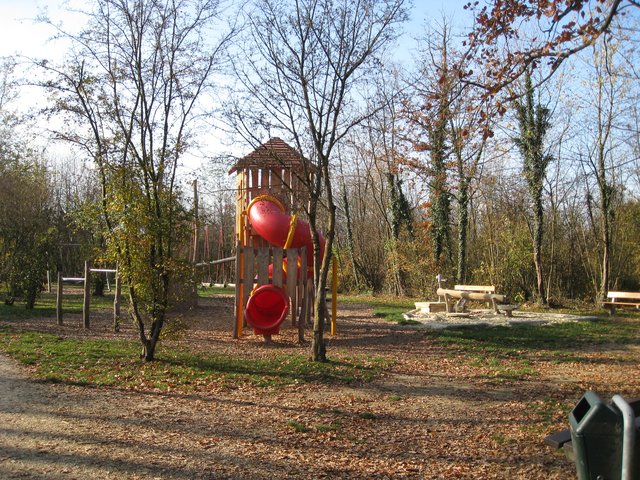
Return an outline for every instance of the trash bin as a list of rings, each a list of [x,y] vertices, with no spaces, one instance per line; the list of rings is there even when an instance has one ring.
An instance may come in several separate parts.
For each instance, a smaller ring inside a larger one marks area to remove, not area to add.
[[[587,391],[570,413],[569,420],[575,461],[579,480],[620,480],[622,473],[623,425],[622,414],[616,407],[603,402],[595,392]]]

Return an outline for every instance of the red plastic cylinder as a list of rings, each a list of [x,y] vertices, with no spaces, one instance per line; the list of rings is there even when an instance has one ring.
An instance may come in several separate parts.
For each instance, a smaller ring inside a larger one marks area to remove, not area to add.
[[[250,205],[248,212],[249,219],[254,230],[269,243],[281,247],[285,245],[289,233],[291,216],[282,211],[281,207],[269,199],[266,198],[256,201]],[[290,247],[295,248],[299,248],[305,246],[307,249],[307,260],[310,272],[312,272],[313,266],[313,245],[309,223],[297,219],[295,223],[294,230]],[[319,238],[320,244],[321,256],[324,254],[325,242],[324,236],[320,235]]]
[[[268,283],[255,289],[249,298],[245,310],[245,317],[249,325],[254,328],[256,334],[274,334],[278,332],[281,324],[287,316],[289,309],[289,299],[283,289]]]

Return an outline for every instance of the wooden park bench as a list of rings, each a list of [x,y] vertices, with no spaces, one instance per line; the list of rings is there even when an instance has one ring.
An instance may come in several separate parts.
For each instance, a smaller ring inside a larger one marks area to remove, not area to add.
[[[444,298],[444,302],[446,305],[447,313],[452,313],[451,309],[455,301],[455,312],[464,312],[466,301],[470,300],[477,301],[486,302],[493,308],[496,313],[500,313],[497,307],[497,303],[504,303],[506,297],[503,295],[470,289],[471,290],[454,288],[453,290],[449,289],[437,288],[437,294],[439,298]],[[495,291],[495,287],[483,286],[481,288],[492,289]],[[480,287],[478,286],[462,286],[458,285],[455,287]]]
[[[636,310],[640,310],[640,292],[635,292],[611,291],[607,293],[607,301],[602,303],[603,307],[608,310],[610,315],[615,314],[616,307],[627,308],[635,308]]]
[[[493,300],[487,303],[489,307],[493,307],[496,313],[504,312],[507,317],[513,317],[512,311],[518,307],[518,305],[509,304],[505,304],[506,297],[497,295],[495,293],[495,285],[455,285],[454,290],[462,292],[477,293],[491,295]],[[462,308],[464,308],[464,297],[460,301]],[[503,302],[504,303],[497,303],[496,300]]]

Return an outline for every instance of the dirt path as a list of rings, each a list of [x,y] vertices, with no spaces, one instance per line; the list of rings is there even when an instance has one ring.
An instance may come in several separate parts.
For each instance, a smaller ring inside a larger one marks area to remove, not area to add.
[[[109,479],[138,478],[180,479],[209,478],[212,474],[210,467],[214,460],[198,442],[203,440],[203,436],[191,431],[180,431],[180,417],[184,420],[192,416],[192,411],[179,400],[160,397],[140,398],[144,395],[37,383],[30,380],[25,371],[10,359],[0,355],[0,478],[58,479],[91,478]],[[217,478],[224,478],[224,472],[219,470]],[[163,411],[159,418],[153,413]],[[198,446],[199,454],[194,447],[194,442]]]
[[[543,354],[525,359],[469,359],[465,350],[437,344],[421,330],[399,328],[374,318],[369,309],[343,307],[339,335],[330,340],[330,354],[343,359],[351,355],[386,358],[391,365],[378,379],[364,384],[328,385],[301,382],[276,388],[263,387],[243,382],[218,383],[214,381],[188,392],[157,391],[150,388],[133,389],[97,388],[34,382],[27,369],[0,355],[0,479],[292,479],[296,478],[367,479],[574,479],[575,467],[561,455],[550,451],[542,442],[552,423],[555,428],[566,424],[566,408],[588,388],[601,392],[637,391],[637,346],[579,353],[580,357],[562,362]],[[267,348],[251,334],[236,342],[229,337],[227,307],[212,303],[197,310],[183,342],[195,351],[228,353],[248,359],[291,354],[299,355],[305,348],[296,344],[297,330],[284,328],[275,347]],[[11,326],[67,336],[110,338],[107,319],[96,318],[90,331],[79,329],[79,316],[58,327],[48,319],[19,320]]]

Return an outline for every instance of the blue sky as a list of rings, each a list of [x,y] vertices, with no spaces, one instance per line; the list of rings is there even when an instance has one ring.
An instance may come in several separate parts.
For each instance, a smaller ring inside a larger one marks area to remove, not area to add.
[[[64,11],[63,6],[70,1],[75,4],[86,3],[81,0],[0,0],[0,57],[20,54],[30,57],[60,60],[66,49],[64,45],[48,41],[54,32],[49,26],[33,21],[38,14],[46,10],[52,21],[64,23],[66,27],[73,24],[71,16]],[[410,13],[410,20],[405,26],[405,35],[398,41],[395,59],[403,62],[406,67],[410,65],[415,44],[414,38],[421,34],[426,21],[440,22],[444,15],[456,27],[470,15],[462,8],[467,1],[455,0],[451,1],[437,0],[415,0]],[[43,99],[36,92],[26,96],[30,101],[25,101],[24,96],[20,98],[21,105],[28,107],[30,102],[36,104]]]
[[[49,56],[55,54],[57,49],[47,41],[53,32],[44,25],[35,23],[33,20],[42,9],[47,9],[51,18],[55,21],[68,19],[62,9],[63,1],[59,0],[0,0],[0,56],[8,56],[16,53],[20,53],[30,56]],[[399,43],[399,48],[404,51],[408,45],[412,44],[411,37],[420,32],[424,24],[425,19],[440,20],[443,14],[454,21],[454,25],[462,20],[464,24],[468,14],[463,8],[465,1],[455,0],[451,1],[439,0],[416,0],[412,8],[410,21],[406,26],[407,33],[405,39]]]

